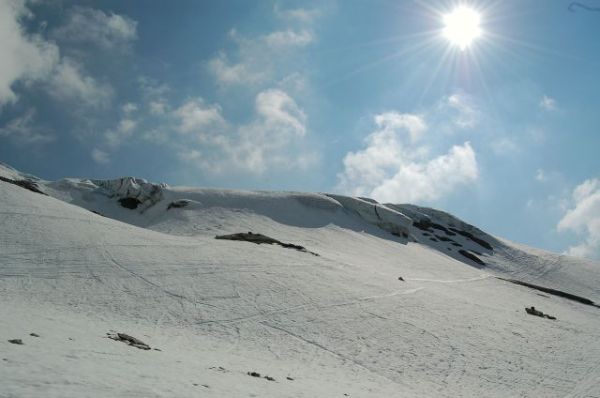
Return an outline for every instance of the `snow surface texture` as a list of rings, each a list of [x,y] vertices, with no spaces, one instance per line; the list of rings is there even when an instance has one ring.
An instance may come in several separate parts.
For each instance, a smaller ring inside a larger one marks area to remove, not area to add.
[[[514,397],[600,397],[600,308],[496,278],[512,279],[566,292],[600,303],[600,264],[541,251],[496,238],[441,211],[409,205],[383,205],[368,199],[319,194],[232,191],[174,187],[128,178],[107,181],[68,179],[52,182],[42,181],[0,164],[0,175],[6,179],[33,181],[49,197],[0,180],[0,397],[424,397]],[[256,232],[274,239],[299,245],[320,256],[279,246],[215,239],[215,235]],[[112,339],[120,333],[140,340],[152,349],[142,349]],[[524,308],[532,306],[558,319],[552,320],[527,314]],[[137,207],[122,207],[126,198]],[[23,345],[8,342],[20,338]]]

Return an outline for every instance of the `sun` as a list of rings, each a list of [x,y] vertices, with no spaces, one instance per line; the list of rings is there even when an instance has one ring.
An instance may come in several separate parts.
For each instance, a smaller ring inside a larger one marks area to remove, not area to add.
[[[443,19],[445,27],[443,31],[444,36],[449,40],[451,44],[458,46],[461,50],[465,50],[473,41],[481,35],[482,31],[480,27],[480,14],[473,9],[465,6],[459,6],[450,13],[445,15]]]

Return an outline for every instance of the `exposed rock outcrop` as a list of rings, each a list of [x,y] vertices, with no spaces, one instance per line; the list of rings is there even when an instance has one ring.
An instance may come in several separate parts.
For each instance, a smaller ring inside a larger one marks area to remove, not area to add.
[[[47,195],[46,193],[40,190],[38,184],[34,181],[26,179],[16,180],[15,180],[1,176],[0,177],[0,181],[6,182],[29,190],[33,192],[37,193],[48,196]]]
[[[221,235],[214,238],[224,240],[245,241],[257,244],[275,244],[283,247],[297,250],[302,252],[306,252],[318,256],[318,254],[307,250],[307,249],[302,246],[289,243],[285,243],[280,241],[261,234],[249,232],[245,233],[238,233],[227,235]]]
[[[142,212],[151,207],[163,199],[163,189],[167,187],[165,183],[159,184],[151,183],[144,179],[129,177],[125,177],[113,180],[92,180],[91,182],[103,190],[107,196],[117,198],[121,205],[129,209],[138,209]]]
[[[462,249],[460,249],[459,252],[460,254],[476,263],[480,265],[485,265],[485,262],[478,257],[474,254],[466,250]]]
[[[124,342],[128,345],[144,350],[149,350],[152,348],[142,341],[132,336],[128,335],[124,333],[107,333],[107,337],[113,340],[118,341]]]

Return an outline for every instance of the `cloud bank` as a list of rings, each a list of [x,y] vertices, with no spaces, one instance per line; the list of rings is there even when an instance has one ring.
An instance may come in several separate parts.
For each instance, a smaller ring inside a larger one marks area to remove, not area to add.
[[[100,10],[87,7],[76,6],[68,10],[66,23],[62,26],[54,31],[54,37],[61,41],[77,43],[90,43],[109,50],[118,49],[126,49],[131,43],[137,39],[137,22],[125,16],[112,13],[106,13]]]
[[[600,180],[595,178],[585,181],[574,189],[572,196],[572,206],[560,221],[557,226],[558,231],[572,231],[583,237],[583,241],[576,245],[569,247],[565,253],[566,254],[578,257],[600,259]]]
[[[427,134],[428,128],[423,116],[412,114],[402,114],[395,112],[387,112],[375,116],[374,121],[377,129],[366,137],[364,149],[354,152],[349,152],[343,159],[344,169],[338,176],[338,189],[351,195],[371,197],[383,202],[408,202],[431,201],[438,199],[454,191],[461,186],[477,180],[479,172],[475,153],[469,142],[452,146],[447,153],[436,156],[430,156],[428,147],[418,143],[422,135]]]
[[[29,34],[25,31],[20,22],[24,19],[32,17],[24,1],[0,1],[0,109],[6,104],[15,102],[18,97],[14,90],[14,84],[19,81],[30,82],[49,77],[52,71],[59,61],[59,48],[54,44],[44,40],[41,36]]]
[[[311,157],[304,154],[295,147],[306,133],[306,115],[293,98],[280,89],[267,89],[258,93],[255,98],[255,115],[250,123],[230,127],[222,116],[220,108],[216,105],[206,105],[200,100],[189,101],[174,112],[175,117],[179,120],[179,132],[196,136],[203,145],[192,146],[180,150],[179,155],[180,159],[194,164],[204,171],[213,174],[233,170],[249,174],[261,174],[267,171],[270,167],[277,166],[283,169],[288,169],[298,166],[303,167],[309,165]]]

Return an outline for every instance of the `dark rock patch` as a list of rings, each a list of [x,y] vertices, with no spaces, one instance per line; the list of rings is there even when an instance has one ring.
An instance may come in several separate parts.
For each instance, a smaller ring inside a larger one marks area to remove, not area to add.
[[[531,306],[533,307],[526,307],[525,310],[528,314],[536,316],[553,320],[556,320],[556,317],[546,314],[545,314],[541,311],[535,309],[535,307]]]
[[[434,223],[432,221],[431,226],[431,228],[436,229],[442,231],[446,234],[450,236],[452,236],[456,234],[452,232],[447,229],[447,228],[440,224]]]
[[[261,234],[260,234],[250,232],[246,233],[239,233],[227,235],[219,235],[214,238],[222,240],[246,241],[258,244],[275,244],[283,247],[297,250],[302,252],[306,252],[318,256],[318,254],[307,250],[307,249],[302,246],[289,243],[285,243],[280,241]]]
[[[276,381],[275,378],[272,377],[267,375],[263,376],[259,373],[254,371],[250,371],[246,374],[252,377],[261,378],[261,377],[269,381]]]
[[[41,336],[36,333],[30,333],[30,336],[35,337],[39,337]]]
[[[107,337],[116,341],[120,341],[128,345],[144,350],[149,350],[152,348],[142,341],[136,338],[131,336],[124,333],[107,333]]]
[[[227,368],[226,370],[225,368],[221,366],[216,367],[212,366],[214,367],[210,367],[209,369],[218,371],[223,372],[227,372]]]
[[[24,345],[23,341],[21,340],[23,339],[12,339],[8,340],[9,343],[17,345]]]
[[[469,259],[480,265],[485,265],[485,263],[478,257],[472,253],[466,250],[462,249],[460,249],[459,252],[460,254]]]
[[[512,279],[508,279],[497,277],[497,279],[503,280],[509,282],[530,288],[536,290],[560,297],[561,297],[584,304],[593,306],[600,307],[589,299],[562,291],[533,284]]]
[[[403,277],[401,275],[400,277],[399,275],[398,280],[403,281],[405,281]]]
[[[423,232],[422,235],[425,236],[431,236],[429,233],[425,232]]]
[[[471,233],[467,231],[460,230],[452,227],[449,229],[469,239],[483,247],[489,250],[493,250],[493,247],[486,241],[482,239],[477,237]]]
[[[436,238],[441,241],[448,242],[454,241],[452,239],[444,236],[434,235],[435,237]]]
[[[440,227],[445,229],[444,227],[438,224],[434,223],[430,220],[426,218],[422,218],[422,219],[415,221],[413,221],[413,227],[415,227],[421,230],[422,231],[433,233],[433,228],[435,228]]]
[[[286,379],[292,381],[295,379],[289,376],[287,376]]]
[[[432,224],[430,220],[426,219],[420,219],[422,220],[413,221],[413,226],[419,229],[424,231],[428,231],[430,228]]]
[[[439,241],[435,238],[431,237],[428,239],[435,242],[437,242]]]
[[[0,176],[0,181],[3,181],[29,190],[33,192],[48,196],[48,195],[40,190],[38,186],[34,181],[28,180],[14,180],[4,177]]]
[[[167,208],[167,210],[170,210],[172,208],[183,208],[189,205],[191,201],[183,199],[181,200],[177,200],[170,203],[169,204]]]
[[[139,199],[131,197],[125,197],[127,198],[123,198],[119,199],[119,202],[122,207],[129,209],[135,209],[142,203]]]
[[[459,243],[455,242],[451,242],[451,246],[452,245],[456,247],[461,247],[463,246]]]

